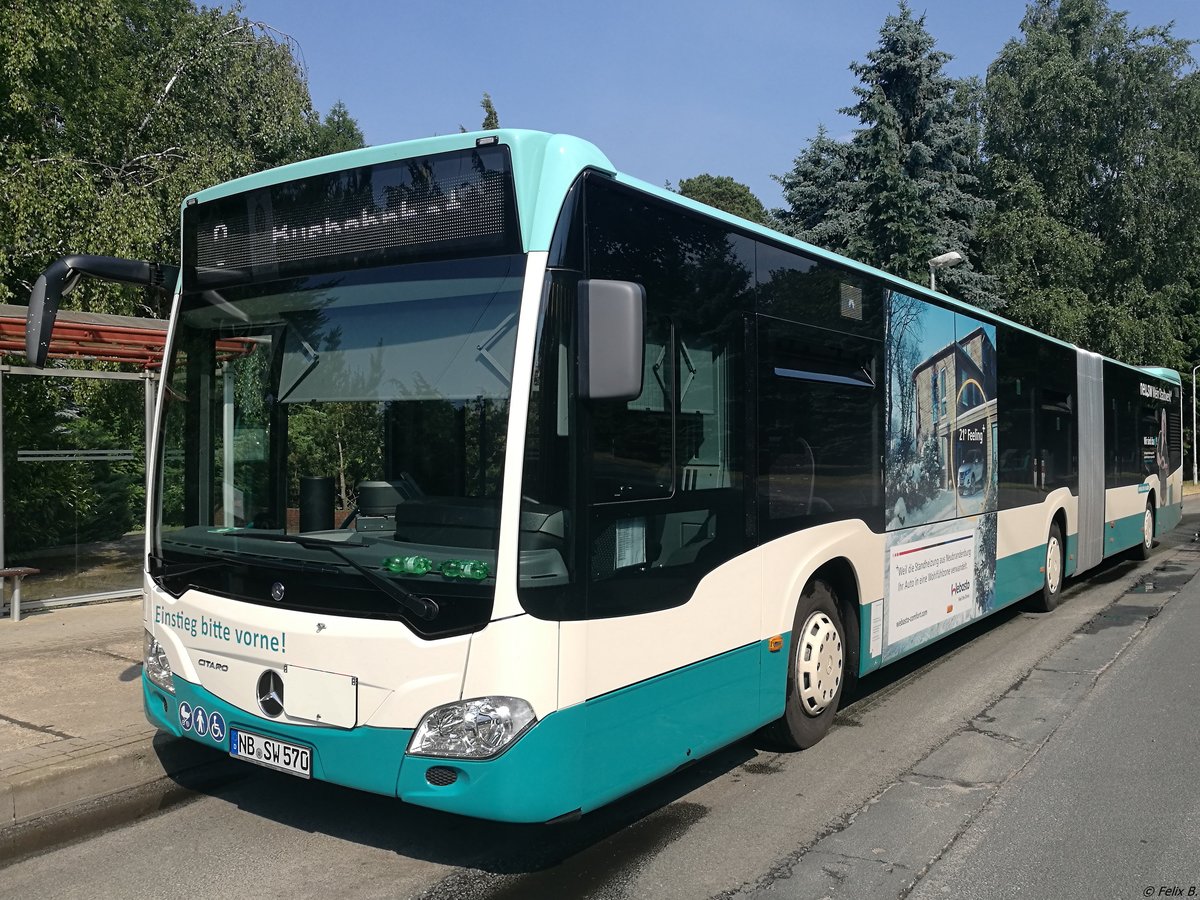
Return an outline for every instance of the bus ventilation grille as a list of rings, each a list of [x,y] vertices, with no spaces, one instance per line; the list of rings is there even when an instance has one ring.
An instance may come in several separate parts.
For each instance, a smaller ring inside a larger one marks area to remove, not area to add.
[[[448,786],[456,782],[458,775],[457,771],[451,768],[440,766],[435,766],[428,769],[426,773],[426,780],[430,785],[439,787],[444,786]]]

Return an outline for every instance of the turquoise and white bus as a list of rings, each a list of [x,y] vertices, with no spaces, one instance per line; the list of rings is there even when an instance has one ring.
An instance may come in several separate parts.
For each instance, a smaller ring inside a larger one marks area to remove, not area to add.
[[[1126,550],[1142,554],[1181,518],[1181,385],[1176,372],[1124,365],[621,174],[591,143],[567,136],[502,129],[368,148],[257,174],[189,196],[182,205],[182,253],[158,407],[146,553],[144,701],[155,726],[247,761],[464,815],[541,823],[584,814],[765,726],[785,746],[802,749],[821,739],[856,679],[1022,598],[1051,610],[1066,579]],[[82,273],[147,282],[175,277],[170,268],[74,256],[50,268],[31,298],[30,356],[42,361],[58,296]]]

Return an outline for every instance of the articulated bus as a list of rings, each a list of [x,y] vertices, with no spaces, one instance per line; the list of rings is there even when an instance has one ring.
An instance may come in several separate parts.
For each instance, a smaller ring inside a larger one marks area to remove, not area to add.
[[[101,257],[66,257],[47,270],[31,297],[28,354],[42,364],[58,299],[82,274],[176,287],[158,405],[146,544],[144,708],[154,726],[242,760],[451,812],[513,822],[551,822],[584,814],[762,728],[790,749],[819,742],[856,679],[1023,598],[1053,609],[1066,579],[1126,550],[1142,555],[1181,519],[1181,382],[1175,371],[1127,366],[621,174],[592,144],[567,136],[503,129],[362,149],[249,176],[184,199],[180,269]]]

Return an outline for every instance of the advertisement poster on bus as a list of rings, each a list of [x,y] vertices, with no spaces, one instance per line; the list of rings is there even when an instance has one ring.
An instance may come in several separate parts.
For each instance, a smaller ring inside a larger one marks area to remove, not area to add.
[[[880,646],[871,650],[889,660],[980,616],[993,605],[996,549],[997,460],[996,453],[996,327],[895,291],[888,298],[885,366],[887,383],[885,486],[888,562]]]

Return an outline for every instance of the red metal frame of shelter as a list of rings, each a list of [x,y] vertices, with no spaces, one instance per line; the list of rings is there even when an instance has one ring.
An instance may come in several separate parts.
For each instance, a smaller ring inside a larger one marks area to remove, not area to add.
[[[67,311],[58,312],[48,354],[48,358],[127,363],[150,369],[160,368],[165,350],[168,322],[164,320]],[[26,307],[0,306],[0,354],[25,356]],[[225,357],[251,353],[255,345],[250,341],[226,340],[217,342],[217,348]]]
[[[148,368],[160,368],[165,348],[168,323],[164,320],[76,312],[63,310],[57,316],[48,354],[50,358],[129,363]],[[0,306],[0,354],[25,356],[26,307]]]

